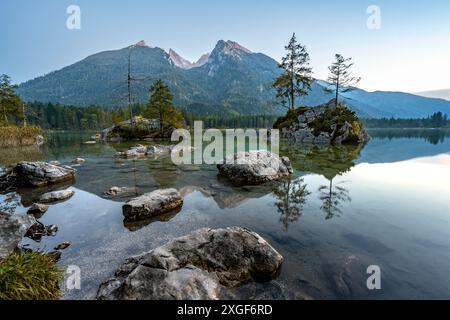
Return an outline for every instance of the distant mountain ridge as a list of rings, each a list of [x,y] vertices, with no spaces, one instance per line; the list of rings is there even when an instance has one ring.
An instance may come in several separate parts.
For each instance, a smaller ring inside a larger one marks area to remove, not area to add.
[[[442,90],[438,90],[426,91],[418,92],[417,95],[430,98],[436,98],[448,100],[450,101],[450,89],[440,89]]]
[[[18,87],[18,92],[25,101],[38,101],[85,106],[90,105],[99,105],[114,108],[126,105],[128,57],[131,49],[131,69],[133,78],[132,87],[133,103],[144,103],[148,101],[149,89],[154,80],[162,79],[167,83],[173,92],[176,105],[193,113],[225,116],[229,115],[270,113],[279,114],[285,111],[277,106],[272,85],[273,79],[281,73],[277,61],[262,53],[255,53],[236,42],[219,40],[211,52],[202,56],[197,62],[190,62],[172,49],[167,52],[161,48],[149,46],[143,41],[122,49],[105,51],[91,55],[80,61],[56,71],[23,83]],[[450,101],[428,98],[400,92],[369,92],[359,89],[344,94],[343,100],[360,116],[378,118],[382,117],[413,118],[425,117],[439,110],[450,115]],[[325,103],[332,99],[333,95],[324,92],[323,87],[327,86],[326,82],[318,80],[313,83],[309,96],[297,100],[298,105],[312,106]]]

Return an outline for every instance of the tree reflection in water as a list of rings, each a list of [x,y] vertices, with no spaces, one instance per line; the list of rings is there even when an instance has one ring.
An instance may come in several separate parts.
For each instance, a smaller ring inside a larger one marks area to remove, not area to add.
[[[325,219],[332,219],[335,215],[339,217],[342,213],[341,206],[343,202],[350,202],[351,200],[348,189],[342,186],[346,181],[341,181],[333,185],[333,178],[329,180],[329,185],[323,185],[319,187],[320,199],[323,203],[320,209],[325,212],[326,216]]]
[[[304,173],[309,172],[320,174],[328,180],[330,184],[320,186],[318,190],[319,194],[319,198],[322,202],[321,209],[325,214],[325,219],[329,219],[342,214],[342,203],[351,201],[348,189],[343,185],[345,181],[334,183],[335,177],[349,171],[355,165],[355,161],[359,156],[364,145],[315,145],[287,143],[281,146],[282,153],[290,158],[293,165],[296,170]]]
[[[290,224],[298,220],[302,213],[303,205],[305,204],[307,196],[311,193],[306,189],[307,186],[304,182],[303,178],[292,179],[290,178],[277,184],[276,184],[273,190],[273,194],[275,195],[278,200],[275,204],[280,214],[280,221],[283,225],[286,231],[287,231]]]

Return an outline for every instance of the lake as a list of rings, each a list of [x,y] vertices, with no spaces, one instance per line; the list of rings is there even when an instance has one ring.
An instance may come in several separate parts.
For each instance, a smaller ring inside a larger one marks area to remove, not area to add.
[[[240,288],[230,290],[229,297],[256,299],[426,299],[450,299],[450,201],[450,132],[435,130],[371,130],[372,140],[364,147],[338,147],[301,145],[283,142],[280,148],[281,155],[288,155],[296,171],[291,179],[260,186],[234,187],[218,176],[214,165],[173,165],[169,157],[129,160],[112,158],[115,152],[124,150],[132,144],[84,144],[90,133],[52,133],[44,146],[1,150],[0,165],[10,165],[20,160],[56,160],[68,165],[76,157],[86,158],[86,163],[78,167],[76,182],[71,187],[76,193],[70,200],[52,206],[39,220],[45,224],[56,224],[60,228],[54,237],[45,237],[38,243],[25,238],[22,244],[42,250],[52,250],[55,245],[68,240],[73,244],[62,253],[60,266],[78,265],[81,270],[81,289],[65,290],[64,299],[94,299],[99,284],[108,278],[126,258],[152,249],[176,237],[202,227],[242,226],[254,230],[270,242],[285,258],[280,275],[272,281],[265,283],[249,283]],[[124,201],[146,192],[165,187],[177,187],[184,194],[184,204],[181,212],[138,223],[123,223],[122,206]],[[23,214],[44,189],[23,189],[0,196],[0,210]],[[381,290],[367,290],[367,268],[371,265],[379,266],[381,273]],[[109,198],[103,193],[113,186],[130,187],[130,192],[119,198]]]

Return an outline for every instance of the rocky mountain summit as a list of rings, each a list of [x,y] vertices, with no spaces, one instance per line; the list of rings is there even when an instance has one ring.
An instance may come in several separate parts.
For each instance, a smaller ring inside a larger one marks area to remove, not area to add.
[[[290,110],[286,115],[277,119],[273,127],[279,129],[281,137],[298,142],[305,143],[330,144],[359,144],[366,143],[370,138],[363,124],[358,118],[354,112],[341,103],[335,104],[335,100],[330,100],[328,103],[314,107],[302,107]]]
[[[171,60],[174,64],[176,66],[183,69],[189,69],[199,67],[207,63],[210,55],[211,54],[207,53],[203,55],[199,58],[197,62],[192,62],[184,58],[172,49],[170,49],[169,52],[169,56]]]

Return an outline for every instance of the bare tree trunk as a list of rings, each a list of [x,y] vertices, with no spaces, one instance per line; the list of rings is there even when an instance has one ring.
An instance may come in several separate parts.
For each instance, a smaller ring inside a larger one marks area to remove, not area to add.
[[[160,133],[161,137],[159,138],[162,138],[163,134],[163,113],[161,109],[160,110],[159,114],[160,128]]]
[[[128,73],[127,77],[128,95],[128,105],[130,116],[131,131],[133,132],[134,128],[134,124],[132,107],[131,88],[131,49],[130,49],[128,57]]]
[[[23,121],[23,126],[26,127],[27,125],[27,123],[25,111],[25,105],[22,101],[22,105]]]
[[[339,87],[340,83],[339,84],[340,80],[340,68],[338,68],[338,71],[336,85],[336,91],[335,104],[335,108],[339,107],[338,106]]]

